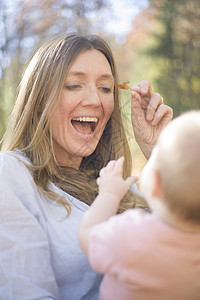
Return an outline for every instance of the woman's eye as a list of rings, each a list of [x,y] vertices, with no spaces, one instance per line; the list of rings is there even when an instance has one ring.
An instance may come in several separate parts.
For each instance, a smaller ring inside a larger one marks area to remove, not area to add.
[[[71,90],[75,90],[80,88],[82,86],[78,85],[74,84],[75,85],[68,85],[67,84],[66,89]]]
[[[101,87],[101,90],[105,93],[111,93],[111,88],[103,87]]]

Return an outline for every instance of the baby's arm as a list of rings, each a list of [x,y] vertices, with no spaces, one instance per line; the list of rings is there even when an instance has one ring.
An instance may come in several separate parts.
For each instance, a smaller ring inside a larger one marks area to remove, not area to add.
[[[115,161],[110,161],[107,166],[100,171],[100,177],[96,180],[99,187],[99,195],[95,199],[91,206],[86,213],[83,218],[80,225],[78,232],[78,236],[79,242],[82,248],[86,255],[88,251],[88,244],[90,231],[92,230],[93,226],[106,220],[113,215],[117,213],[117,210],[120,202],[132,184],[137,181],[138,177],[128,177],[125,181],[122,177],[122,173],[124,158],[122,157]]]

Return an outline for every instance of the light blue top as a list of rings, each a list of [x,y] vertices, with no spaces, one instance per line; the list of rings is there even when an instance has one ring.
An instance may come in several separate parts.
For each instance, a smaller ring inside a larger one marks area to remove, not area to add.
[[[12,155],[25,159],[19,152],[8,152],[6,153],[0,153],[0,299],[7,300],[48,299],[81,300],[97,300],[98,289],[102,276],[91,269],[89,265],[86,257],[80,249],[77,238],[77,228],[83,215],[88,208],[88,205],[74,198],[51,183],[51,188],[57,193],[63,196],[72,206],[72,211],[70,217],[66,219],[66,209],[61,205],[52,201],[39,192],[27,167],[15,157]]]

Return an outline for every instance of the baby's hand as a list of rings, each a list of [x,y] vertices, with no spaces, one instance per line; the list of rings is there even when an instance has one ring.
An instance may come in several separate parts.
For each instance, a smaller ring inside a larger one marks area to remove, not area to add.
[[[118,160],[114,161],[114,160],[109,162],[106,167],[102,168],[100,172],[100,176],[97,180],[97,183],[99,187],[99,192],[100,194],[105,193],[110,193],[114,195],[120,200],[121,200],[133,183],[137,181],[139,179],[136,177],[128,177],[125,181],[122,177],[122,173],[124,160],[124,157],[120,157]]]

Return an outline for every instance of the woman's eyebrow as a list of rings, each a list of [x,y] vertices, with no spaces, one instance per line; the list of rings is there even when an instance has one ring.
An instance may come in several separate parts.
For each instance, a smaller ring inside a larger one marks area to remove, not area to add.
[[[68,74],[69,75],[81,76],[85,75],[85,73],[80,71],[69,71]]]
[[[86,73],[79,71],[70,71],[69,70],[68,75],[81,76],[88,75]],[[103,78],[108,79],[106,78],[110,79],[114,79],[112,74],[107,73],[105,74],[100,75],[100,78]]]
[[[112,78],[113,80],[113,75],[111,74],[103,74],[99,77],[105,78],[109,78],[107,79]]]

